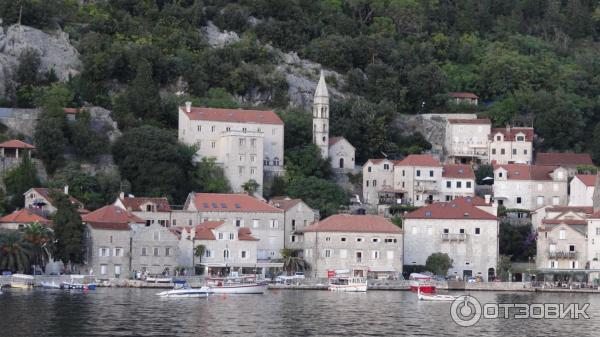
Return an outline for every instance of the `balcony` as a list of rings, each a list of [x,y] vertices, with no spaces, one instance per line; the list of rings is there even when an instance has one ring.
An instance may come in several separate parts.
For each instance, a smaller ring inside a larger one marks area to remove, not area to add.
[[[436,193],[440,190],[438,185],[436,184],[438,183],[429,183],[423,184],[425,183],[420,183],[419,185],[415,186],[416,191],[419,192],[432,192]]]
[[[579,252],[573,251],[549,251],[548,254],[549,258],[554,259],[577,259],[578,253]]]
[[[441,233],[442,241],[457,241],[457,242],[466,240],[466,234],[463,233],[457,234],[443,233],[442,235]]]

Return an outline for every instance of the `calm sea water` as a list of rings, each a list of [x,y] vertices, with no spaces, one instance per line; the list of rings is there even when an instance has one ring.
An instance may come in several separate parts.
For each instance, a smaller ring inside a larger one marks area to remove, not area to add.
[[[401,291],[370,291],[366,293],[335,293],[324,291],[282,291],[270,290],[264,295],[243,295],[213,296],[208,298],[164,299],[154,296],[158,290],[101,288],[87,293],[37,289],[28,291],[4,288],[4,294],[0,296],[0,336],[218,336],[222,335],[279,336],[396,336],[404,335],[433,336],[570,336],[596,335],[600,329],[600,294],[551,294],[471,292],[481,303],[545,303],[590,303],[589,320],[504,320],[481,320],[477,325],[467,328],[460,327],[451,320],[449,303],[418,302],[413,293]]]

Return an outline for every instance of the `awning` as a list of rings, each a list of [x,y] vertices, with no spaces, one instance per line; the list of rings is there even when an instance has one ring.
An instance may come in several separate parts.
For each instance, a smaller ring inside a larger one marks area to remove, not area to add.
[[[396,272],[396,270],[394,267],[388,266],[385,266],[381,267],[371,267],[369,268],[369,272]]]

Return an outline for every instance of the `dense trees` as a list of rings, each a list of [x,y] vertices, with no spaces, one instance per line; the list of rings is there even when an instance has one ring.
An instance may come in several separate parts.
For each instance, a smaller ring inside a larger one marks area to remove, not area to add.
[[[54,225],[54,232],[56,240],[56,256],[66,264],[71,263],[79,263],[83,262],[84,254],[84,226],[75,206],[70,201],[68,196],[62,193],[50,193],[57,211],[52,217]]]
[[[449,269],[453,267],[453,261],[448,254],[437,252],[439,253],[434,253],[429,256],[426,261],[426,269],[436,275],[446,276]]]
[[[6,173],[4,177],[4,183],[6,187],[6,194],[4,199],[5,209],[9,211],[23,207],[24,201],[24,193],[31,188],[39,186],[40,182],[37,176],[37,172],[34,164],[28,156],[24,156],[20,165]]]

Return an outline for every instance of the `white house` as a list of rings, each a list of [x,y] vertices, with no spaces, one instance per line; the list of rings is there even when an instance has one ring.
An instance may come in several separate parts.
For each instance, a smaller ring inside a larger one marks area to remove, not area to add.
[[[490,135],[489,154],[489,158],[488,162],[499,164],[532,164],[533,150],[534,129],[531,127],[512,127],[508,126],[505,128],[496,128],[492,129]]]
[[[405,215],[404,227],[405,265],[425,265],[427,259],[431,254],[440,252],[448,254],[453,261],[453,265],[448,274],[464,278],[472,276],[479,276],[488,281],[492,279],[496,274],[498,254],[498,239],[499,231],[498,220],[495,215],[476,206],[471,198],[459,198],[449,202],[437,202],[418,209]]]
[[[331,161],[332,168],[337,169],[352,170],[355,166],[355,148],[343,137],[332,137],[329,141],[329,157]]]
[[[518,209],[523,209],[532,211],[540,207],[548,205],[559,206],[559,205],[566,206],[568,202],[568,177],[567,170],[561,167],[519,164],[494,165],[494,198],[499,205],[503,205],[507,208]]]
[[[571,181],[569,187],[570,192],[569,199],[569,206],[593,206],[593,198],[597,176],[598,175],[591,175],[577,174]]]
[[[489,137],[491,130],[491,123],[489,119],[460,119],[448,118],[446,126],[444,148],[445,154],[450,162],[464,163],[477,162],[486,162],[488,159],[489,141]]]
[[[192,107],[190,101],[184,106],[179,106],[179,140],[188,145],[194,145],[198,148],[196,160],[206,157],[215,159],[218,164],[223,168],[234,192],[243,192],[242,184],[254,179],[259,184],[258,193],[262,194],[264,174],[279,175],[283,173],[284,157],[284,123],[274,111],[231,109],[219,109],[199,107]]]
[[[475,177],[473,169],[470,165],[458,164],[448,164],[443,166],[443,169],[441,183],[441,199],[445,201],[450,201],[458,197],[475,197]]]

